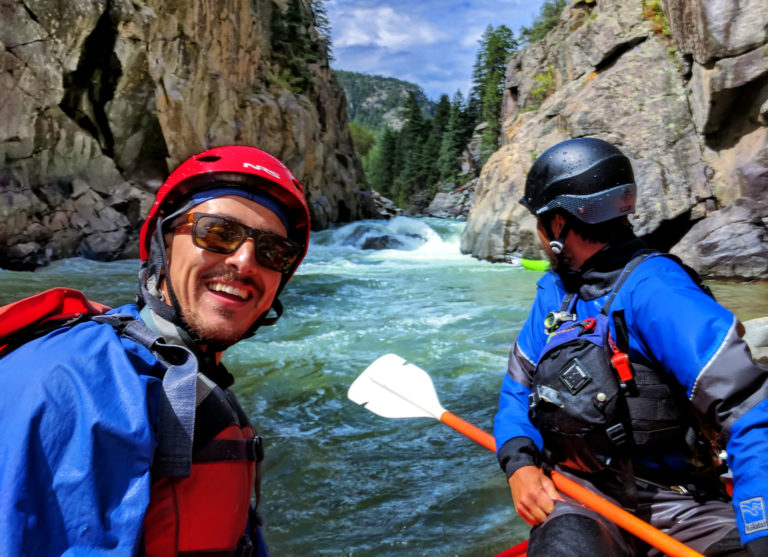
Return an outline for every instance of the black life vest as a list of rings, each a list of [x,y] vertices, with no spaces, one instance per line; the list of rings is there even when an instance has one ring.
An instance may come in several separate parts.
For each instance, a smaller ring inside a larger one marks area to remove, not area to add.
[[[579,320],[574,311],[576,300],[575,293],[564,296],[560,309],[547,317],[551,334],[540,356],[533,375],[528,417],[541,433],[544,441],[545,455],[552,464],[560,464],[577,471],[592,473],[607,469],[626,470],[626,461],[652,461],[674,451],[682,451],[693,475],[706,474],[715,469],[716,459],[712,446],[703,437],[682,388],[663,370],[627,358],[628,344],[622,311],[611,314],[611,304],[621,286],[637,265],[648,257],[665,254],[644,251],[631,260],[622,271],[599,314],[593,318]],[[617,335],[626,338],[612,339],[608,322],[613,319]],[[650,469],[639,471],[635,468],[638,476],[653,474]]]

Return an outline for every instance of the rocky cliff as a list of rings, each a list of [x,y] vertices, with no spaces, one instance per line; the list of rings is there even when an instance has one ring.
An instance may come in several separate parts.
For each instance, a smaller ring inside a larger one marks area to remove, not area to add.
[[[373,206],[347,128],[345,97],[329,68],[323,40],[314,27],[312,13],[307,0],[195,0],[187,2],[156,0],[0,0],[0,267],[30,269],[53,259],[75,255],[104,259],[136,255],[136,235],[152,195],[172,167],[188,156],[210,146],[234,143],[256,145],[285,161],[305,188],[314,228],[373,215]],[[304,83],[279,58],[273,34],[277,24],[291,13],[302,13],[307,24],[290,28],[316,53],[307,61]]]
[[[527,172],[537,155],[555,143],[571,137],[594,136],[616,143],[632,160],[639,188],[637,215],[633,217],[634,229],[661,250],[672,248],[708,277],[768,278],[768,0],[742,0],[738,2],[703,2],[692,0],[582,0],[569,3],[555,28],[545,39],[520,51],[508,65],[504,106],[503,145],[483,167],[462,241],[462,250],[484,259],[503,260],[513,254],[541,258],[533,219],[519,203]]]

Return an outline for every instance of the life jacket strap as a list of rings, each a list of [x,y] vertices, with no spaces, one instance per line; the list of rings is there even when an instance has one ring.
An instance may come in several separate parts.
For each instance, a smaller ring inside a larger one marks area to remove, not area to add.
[[[249,439],[213,439],[193,455],[193,462],[240,461],[262,462],[264,458],[264,448],[263,439],[259,434]]]
[[[163,396],[160,397],[157,440],[158,444],[152,468],[152,475],[158,477],[188,477],[191,471],[194,425],[197,376],[197,360],[190,350],[185,347],[166,343],[165,339],[148,328],[144,323],[127,315],[110,314],[92,317],[94,321],[109,324],[119,333],[135,341],[150,350],[166,368],[162,381]]]

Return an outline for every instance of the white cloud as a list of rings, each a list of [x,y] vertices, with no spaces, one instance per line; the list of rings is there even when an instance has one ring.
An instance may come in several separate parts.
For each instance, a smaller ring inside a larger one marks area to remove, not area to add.
[[[530,25],[544,0],[328,0],[325,4],[332,28],[334,68],[388,76],[406,80],[421,86],[430,98],[437,99],[442,92],[451,95],[459,88],[465,95],[470,87],[472,69],[482,35],[489,24],[495,27],[504,24],[516,33],[522,25]]]
[[[390,5],[370,8],[353,8],[349,10],[341,10],[333,14],[332,24],[334,31],[334,43],[337,47],[342,48],[353,46],[372,46],[381,47],[391,50],[403,50],[413,46],[432,44],[446,38],[447,34],[437,27],[427,21],[416,19],[414,15],[395,11]]]
[[[468,27],[465,34],[460,37],[460,44],[462,48],[470,48],[477,50],[481,38],[487,26],[479,26]]]

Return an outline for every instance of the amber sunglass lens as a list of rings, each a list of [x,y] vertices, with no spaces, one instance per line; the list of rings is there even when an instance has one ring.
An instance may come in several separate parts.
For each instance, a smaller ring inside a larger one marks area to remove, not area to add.
[[[224,253],[230,253],[236,249],[244,237],[245,232],[242,226],[238,223],[231,220],[213,216],[201,216],[197,221],[196,231],[195,235],[198,246],[215,252]]]
[[[291,267],[298,257],[300,249],[298,245],[287,239],[274,234],[265,233],[259,236],[258,245],[256,252],[256,257],[259,263],[273,270],[284,272],[289,271]]]

